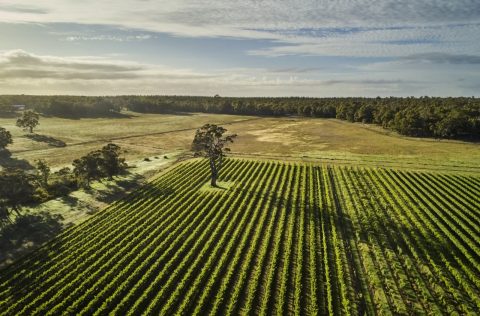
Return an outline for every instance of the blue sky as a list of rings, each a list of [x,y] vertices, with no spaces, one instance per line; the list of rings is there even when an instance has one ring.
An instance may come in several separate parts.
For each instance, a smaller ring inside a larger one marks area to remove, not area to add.
[[[442,0],[356,0],[348,1],[312,0],[241,1],[205,0],[177,1],[131,0],[114,1],[108,0],[64,0],[24,1],[0,0],[0,93],[113,95],[118,94],[154,94],[252,96],[417,96],[427,95],[444,96],[480,96],[480,2],[473,0],[446,1]]]

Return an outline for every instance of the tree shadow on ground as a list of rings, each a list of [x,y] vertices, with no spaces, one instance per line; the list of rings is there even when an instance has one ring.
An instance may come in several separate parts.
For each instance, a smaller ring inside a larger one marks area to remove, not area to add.
[[[0,150],[0,166],[6,168],[17,168],[25,170],[30,170],[35,168],[28,162],[29,161],[23,159],[13,158],[11,152],[7,150]]]
[[[144,185],[144,178],[140,175],[136,174],[134,175],[130,175],[128,179],[122,178],[114,178],[113,180],[105,181],[103,183],[107,189],[96,189],[90,188],[87,192],[94,194],[94,197],[97,201],[109,204],[114,202],[124,197],[131,191],[135,189]]]
[[[146,114],[161,114],[166,115],[185,116],[192,116],[197,114],[192,112],[172,111],[167,110],[163,110],[161,111],[132,111],[133,113]],[[131,116],[135,117],[134,115]]]
[[[82,114],[80,113],[72,114],[50,113],[43,113],[42,116],[45,117],[50,118],[55,117],[65,119],[75,120],[79,120],[85,118],[111,118],[115,119],[128,118],[138,117],[135,115],[127,113],[115,112],[110,112],[108,113],[87,113]]]
[[[29,251],[38,247],[51,239],[61,231],[63,227],[62,223],[63,217],[57,214],[52,214],[46,211],[40,211],[38,212],[21,214],[12,221],[8,220],[3,220],[0,224],[0,267],[5,264],[8,260],[16,257],[20,254]]]
[[[70,195],[66,195],[61,197],[62,202],[63,202],[68,205],[68,206],[73,207],[77,206],[79,203],[79,199],[75,197]]]
[[[368,278],[368,272],[362,276],[363,272],[362,267],[356,266],[354,256],[355,248],[349,246],[353,243],[366,245],[387,262],[391,260],[401,264],[401,272],[412,268],[408,263],[404,263],[406,255],[415,267],[424,267],[417,270],[424,280],[431,282],[432,278],[437,278],[435,282],[443,282],[435,273],[432,264],[443,270],[447,278],[454,281],[454,273],[449,273],[445,263],[445,259],[449,262],[450,268],[461,274],[463,262],[468,262],[468,258],[449,238],[438,238],[417,216],[415,222],[407,216],[407,212],[418,213],[424,212],[413,208],[400,208],[398,204],[384,203],[379,203],[376,197],[372,197],[370,192],[361,190],[358,198],[362,201],[358,208],[348,210],[343,208],[341,201],[343,197],[339,195],[336,187],[334,187],[334,203],[338,212],[329,212],[329,216],[333,216],[340,225],[347,258],[355,270],[353,281],[356,291],[360,291],[359,285],[362,279]],[[469,245],[462,240],[458,241],[474,260],[480,260],[480,255],[476,253],[472,249],[468,250]],[[360,299],[358,314],[362,314],[366,303]],[[471,308],[475,309],[474,305],[464,300],[464,304],[469,304]],[[451,298],[450,304],[455,304],[455,299]],[[398,220],[401,216],[405,221]],[[354,225],[352,215],[356,220]],[[377,265],[377,270],[383,268]],[[415,254],[411,250],[415,248]],[[453,229],[450,233],[454,234]]]
[[[9,282],[14,276],[16,279],[9,286],[4,294],[8,302],[14,303],[38,287],[48,276],[42,276],[41,273],[56,263],[53,257],[65,251],[69,251],[69,247],[63,248],[64,241],[70,236],[58,236],[62,229],[61,223],[62,217],[58,215],[52,215],[47,212],[39,212],[41,213],[27,214],[19,222],[11,223],[0,229],[2,233],[0,236],[0,254],[5,257],[3,254],[15,251],[16,246],[25,243],[35,242],[38,246],[43,242],[51,240],[43,247],[37,250],[30,255],[26,256],[2,269],[6,265],[6,261],[0,261],[0,284],[3,282]],[[138,194],[142,197],[145,190],[149,190],[149,196],[153,195],[159,198],[173,198],[170,196],[175,194],[175,190],[168,186],[160,188],[153,183],[147,183],[131,193],[135,195]],[[76,204],[80,204],[84,201],[74,198],[69,203]],[[135,202],[126,200],[127,204],[135,205]],[[101,220],[101,218],[92,217],[91,221]]]
[[[368,215],[362,219],[362,228],[354,229],[349,215],[342,213],[339,217],[345,229],[344,241],[355,240],[355,234],[359,235],[359,242],[374,250],[376,254],[387,260],[392,260],[397,263],[401,263],[400,268],[402,272],[414,270],[418,271],[424,281],[439,284],[443,282],[441,277],[445,277],[455,283],[455,273],[462,274],[462,265],[470,265],[469,259],[452,241],[438,238],[433,233],[417,227],[408,227],[403,224],[393,222],[389,217],[384,215],[380,220],[374,216]],[[468,245],[461,239],[460,244],[467,249],[469,257],[478,262],[480,255],[472,250],[468,250]],[[476,308],[472,301],[467,301],[468,294],[459,288],[459,293],[466,295],[462,299],[462,304],[467,304],[472,310]],[[450,305],[455,304],[456,299],[449,295],[446,299]],[[444,272],[444,276],[439,276],[434,269],[433,265],[439,268]],[[347,256],[352,257],[353,248],[345,247]],[[355,269],[359,275],[363,274],[360,266],[356,266]],[[376,270],[385,269],[388,267],[378,265]],[[464,278],[466,283],[472,284],[470,279]],[[369,278],[369,272],[360,278]],[[403,295],[409,295],[406,291],[402,291]],[[366,210],[359,209],[360,213]],[[415,254],[411,250],[415,248]],[[351,258],[349,262],[355,262]],[[447,267],[445,260],[449,262]],[[406,257],[410,258],[407,263]],[[362,302],[361,306],[366,303]]]
[[[24,260],[17,261],[13,264],[9,264],[24,254],[26,254],[37,248],[36,255],[37,262],[49,262],[53,252],[37,249],[56,236],[62,231],[62,216],[58,215],[53,215],[46,211],[39,212],[22,214],[13,221],[3,221],[0,225],[0,272],[1,282],[18,273],[19,264],[25,264]],[[8,289],[9,295],[9,299],[12,303],[28,294],[38,284],[34,281],[36,276],[28,273],[20,275]]]
[[[56,147],[65,147],[67,144],[63,141],[50,136],[38,134],[26,134],[25,137],[37,142],[42,142],[48,144],[49,146]]]
[[[174,111],[167,113],[164,114],[169,114],[179,116],[192,116],[196,114],[188,112],[183,112]]]

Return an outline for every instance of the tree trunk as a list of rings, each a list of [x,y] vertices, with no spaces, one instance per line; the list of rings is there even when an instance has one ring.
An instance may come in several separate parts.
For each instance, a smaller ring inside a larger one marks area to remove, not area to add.
[[[217,180],[218,172],[215,163],[213,159],[210,159],[211,178],[211,186],[213,187],[217,187],[216,180]]]
[[[214,174],[212,174],[211,181],[211,186],[213,187],[217,187],[216,180],[216,175]]]
[[[18,217],[19,216],[21,215],[19,209],[17,205],[13,205],[12,208],[16,213]]]
[[[31,126],[29,126],[30,133],[33,133],[33,127]]]

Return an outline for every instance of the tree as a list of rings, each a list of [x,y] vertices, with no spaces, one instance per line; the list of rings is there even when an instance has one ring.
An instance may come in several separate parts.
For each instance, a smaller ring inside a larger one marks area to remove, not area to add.
[[[368,104],[364,104],[355,112],[354,117],[354,121],[357,122],[368,123],[366,124],[372,123],[373,119],[373,115],[374,109],[371,105]]]
[[[469,117],[466,113],[456,110],[458,111],[451,111],[448,115],[444,115],[437,123],[434,128],[434,134],[438,137],[451,138],[455,137],[458,138],[469,134],[473,135],[475,134],[470,131],[472,128]]]
[[[11,133],[4,128],[0,127],[0,150],[5,149],[8,145],[13,143]]]
[[[33,111],[29,110],[24,112],[21,118],[17,119],[16,125],[19,127],[26,129],[28,128],[30,133],[33,133],[33,128],[35,128],[38,124],[39,126],[39,114]]]
[[[192,145],[192,149],[194,152],[195,157],[204,157],[210,160],[209,161],[211,172],[211,186],[216,187],[216,181],[223,163],[223,159],[230,150],[230,149],[224,146],[228,143],[233,143],[233,139],[238,135],[235,134],[223,136],[227,130],[223,127],[212,124],[205,124],[204,126],[197,130]]]
[[[120,153],[121,147],[113,143],[109,143],[101,149],[102,160],[101,163],[101,168],[105,175],[110,179],[115,175],[120,173],[127,165],[124,158],[120,158]]]
[[[34,191],[34,188],[32,176],[19,169],[7,169],[0,172],[0,209],[8,210],[8,208],[15,210],[19,215],[19,205],[31,202]]]
[[[101,151],[97,150],[89,153],[87,155],[73,161],[73,167],[74,167],[73,171],[78,183],[88,188],[92,179],[100,178],[102,174],[100,169],[101,161]]]
[[[50,174],[50,168],[47,163],[46,164],[45,160],[40,159],[42,160],[38,160],[36,164],[36,168],[39,174],[40,178],[40,182],[43,188],[47,189],[48,187],[48,181]]]
[[[11,224],[13,223],[11,219],[10,218],[8,210],[5,206],[1,205],[0,206],[0,227],[5,224]]]
[[[67,166],[63,168],[54,172],[50,175],[49,192],[54,196],[60,196],[67,195],[71,191],[78,187],[78,182],[75,176]]]

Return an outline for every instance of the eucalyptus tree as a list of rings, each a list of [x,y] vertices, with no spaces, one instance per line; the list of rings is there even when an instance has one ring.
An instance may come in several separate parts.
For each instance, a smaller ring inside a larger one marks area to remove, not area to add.
[[[233,143],[234,138],[237,136],[236,134],[224,135],[228,130],[214,124],[206,124],[197,130],[192,145],[192,151],[194,152],[194,156],[199,157],[203,157],[209,160],[209,162],[211,173],[211,186],[215,187],[217,186],[216,182],[218,178],[226,154],[231,149],[225,146],[229,143]]]

